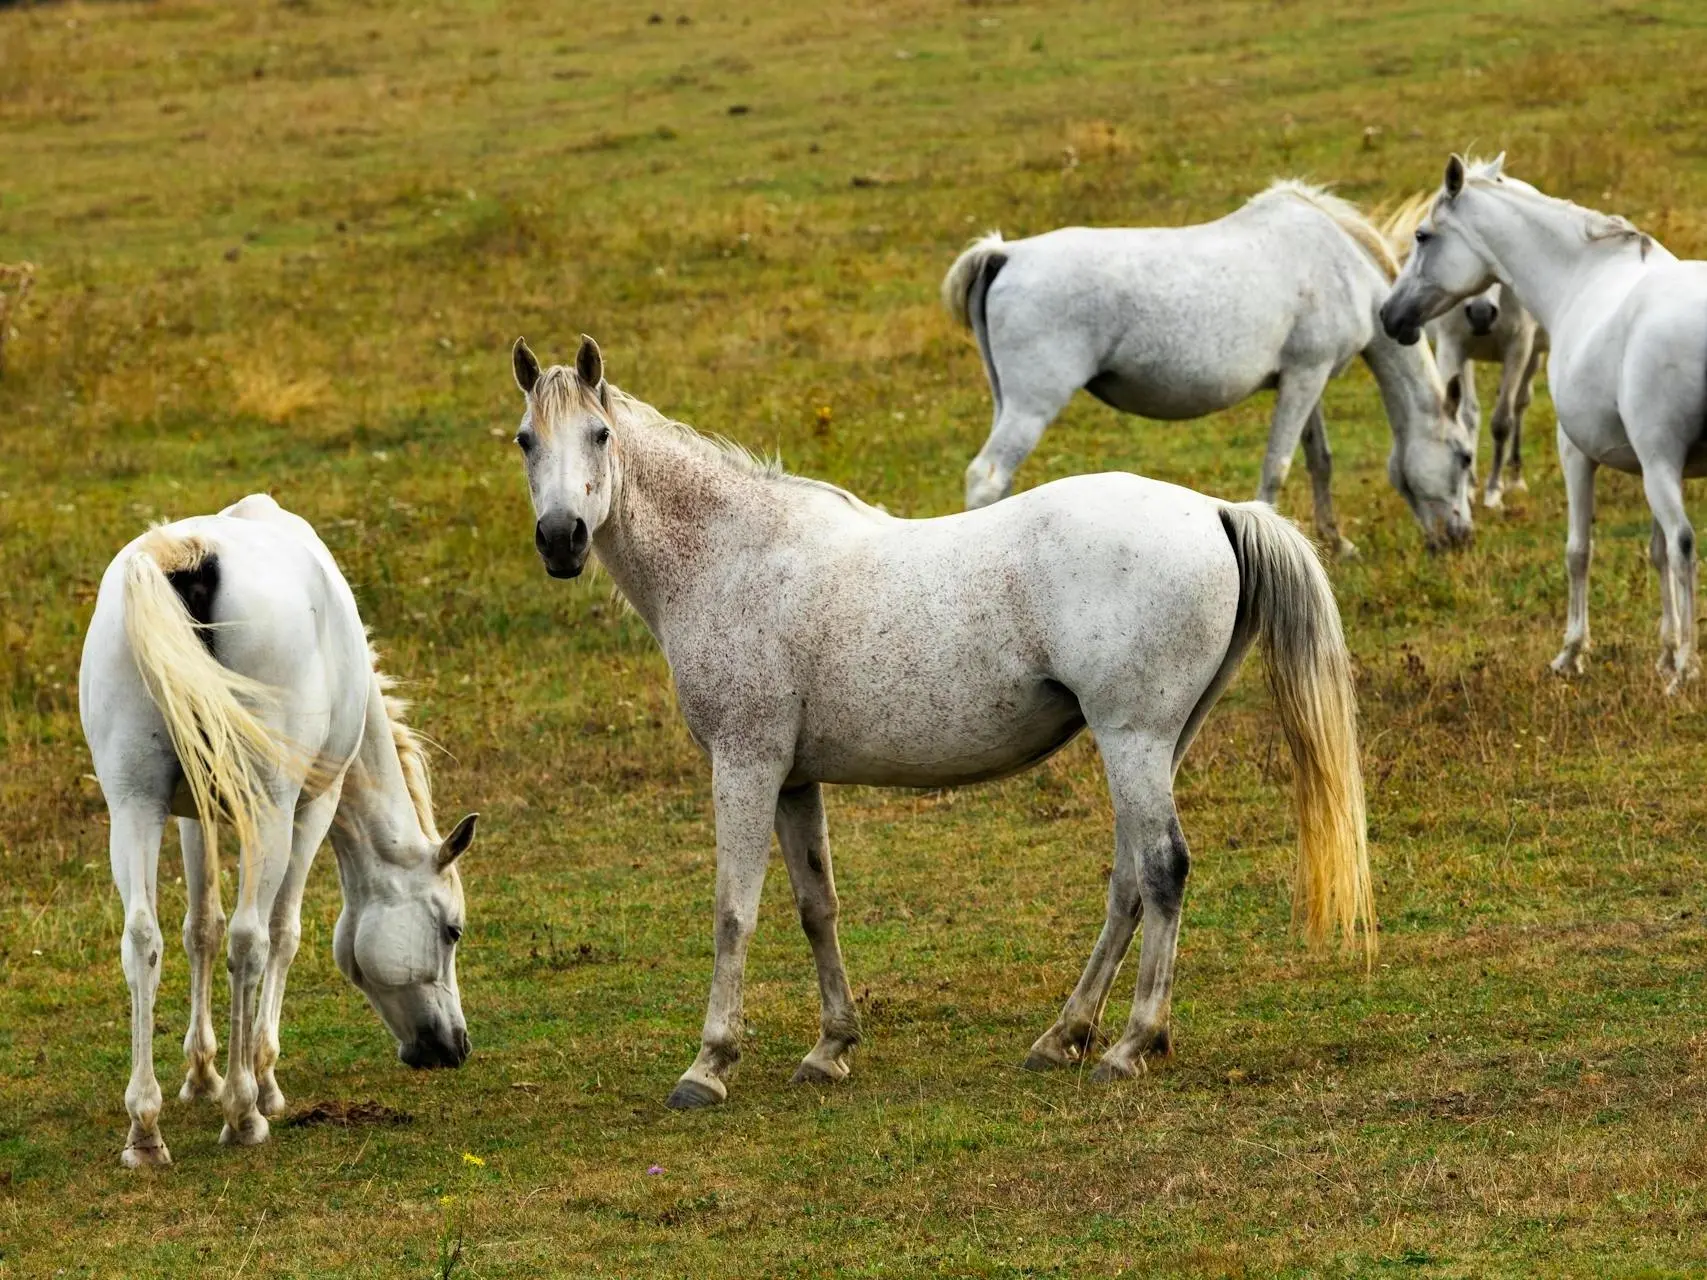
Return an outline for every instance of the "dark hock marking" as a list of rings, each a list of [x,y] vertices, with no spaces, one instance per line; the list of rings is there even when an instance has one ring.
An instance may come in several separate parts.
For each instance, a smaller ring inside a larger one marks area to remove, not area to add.
[[[1695,538],[1692,530],[1686,527],[1680,533],[1678,538],[1680,555],[1686,561],[1690,560],[1695,552]]]
[[[823,874],[824,868],[823,862],[816,848],[809,847],[806,856],[807,865],[812,872],[819,875]]]
[[[738,915],[731,911],[718,914],[715,925],[715,945],[719,952],[733,950],[741,939],[741,923]]]
[[[211,656],[214,652],[214,633],[211,627],[213,606],[220,582],[220,568],[217,554],[209,553],[195,568],[176,570],[166,574],[167,579],[185,606],[196,626],[201,640]]]
[[[1170,818],[1167,844],[1149,852],[1143,859],[1141,869],[1143,901],[1155,906],[1164,916],[1177,914],[1181,906],[1190,863],[1189,853],[1176,817]]]

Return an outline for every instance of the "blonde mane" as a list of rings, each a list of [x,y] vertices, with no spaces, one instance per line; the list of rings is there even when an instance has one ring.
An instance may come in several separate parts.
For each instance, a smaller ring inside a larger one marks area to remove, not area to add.
[[[1314,207],[1327,216],[1372,259],[1390,282],[1397,278],[1400,268],[1385,237],[1354,204],[1333,194],[1323,187],[1296,179],[1279,179],[1248,201],[1247,206],[1281,197],[1296,199]]]
[[[425,739],[405,722],[404,718],[410,705],[406,700],[391,693],[397,682],[378,668],[378,653],[369,646],[374,676],[382,696],[382,702],[405,783],[423,833],[435,843],[441,839],[433,814],[430,773],[425,750]]]

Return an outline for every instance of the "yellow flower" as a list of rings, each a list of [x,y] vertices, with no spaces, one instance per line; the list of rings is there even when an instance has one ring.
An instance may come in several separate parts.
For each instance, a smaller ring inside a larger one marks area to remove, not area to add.
[[[454,1203],[455,1197],[449,1194],[444,1194],[439,1197],[439,1202],[441,1206],[448,1206]]]
[[[486,1163],[484,1159],[471,1153],[465,1152],[462,1157],[464,1163],[480,1167],[484,1167]]]

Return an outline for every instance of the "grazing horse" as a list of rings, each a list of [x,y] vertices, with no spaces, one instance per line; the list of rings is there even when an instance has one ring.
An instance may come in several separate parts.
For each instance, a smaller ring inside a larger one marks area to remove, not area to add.
[[[977,338],[996,407],[991,435],[966,472],[966,506],[984,506],[1010,493],[1013,474],[1069,399],[1081,386],[1117,410],[1167,420],[1196,418],[1236,405],[1264,388],[1277,391],[1257,497],[1274,504],[1301,438],[1312,481],[1317,533],[1325,546],[1344,555],[1356,550],[1339,532],[1331,495],[1331,459],[1320,402],[1327,383],[1360,354],[1376,378],[1393,435],[1388,477],[1412,510],[1431,546],[1461,543],[1471,535],[1469,438],[1457,421],[1458,383],[1443,385],[1429,350],[1401,348],[1382,333],[1376,315],[1398,269],[1381,234],[1352,205],[1318,188],[1291,181],[1277,183],[1232,214],[1210,223],[1177,228],[1065,229],[1010,243],[995,232],[973,243],[953,264],[941,285],[944,304]]]
[[[1684,504],[1683,479],[1707,472],[1707,262],[1681,261],[1626,220],[1557,199],[1503,173],[1503,156],[1472,169],[1455,153],[1447,163],[1444,182],[1415,233],[1415,249],[1382,310],[1383,325],[1400,342],[1417,343],[1424,324],[1498,281],[1514,293],[1550,335],[1552,350],[1549,379],[1558,420],[1557,437],[1570,509],[1566,557],[1570,608],[1563,647],[1551,665],[1559,675],[1581,672],[1589,641],[1587,578],[1592,546],[1595,471],[1603,464],[1641,477],[1652,515],[1650,557],[1661,581],[1660,671],[1671,694],[1696,677],[1696,541]]]
[[[1474,372],[1475,361],[1499,362],[1501,375],[1491,422],[1494,456],[1483,490],[1483,504],[1491,509],[1502,506],[1507,472],[1514,492],[1528,489],[1522,473],[1521,441],[1523,417],[1532,400],[1533,383],[1548,346],[1548,335],[1506,285],[1497,283],[1432,321],[1425,327],[1443,376],[1461,379],[1460,418],[1471,439],[1473,452],[1478,450],[1481,422]],[[1416,230],[1432,202],[1432,193],[1407,199],[1381,227],[1400,262],[1408,259]]]
[[[1167,1055],[1174,956],[1189,858],[1171,793],[1179,761],[1253,639],[1262,639],[1279,716],[1295,761],[1300,844],[1295,907],[1310,937],[1369,935],[1372,907],[1349,661],[1331,588],[1308,539],[1264,504],[1226,504],[1185,489],[1121,473],[1063,479],[978,511],[936,519],[899,520],[826,483],[787,475],[734,447],[712,442],[608,384],[597,344],[585,338],[572,368],[545,369],[519,340],[512,361],[527,406],[517,436],[536,516],[535,545],[551,577],[576,578],[594,552],[668,657],[686,727],[710,757],[717,840],[714,969],[700,1052],[668,1098],[679,1109],[722,1102],[741,1046],[742,977],[775,829],[819,976],[822,1033],[794,1078],[819,1082],[843,1079],[861,1029],[836,939],[837,908],[821,783],[940,788],[998,778],[1036,765],[1088,726],[1101,749],[1118,822],[1105,925],[1075,992],[1026,1060],[1037,1068],[1078,1063],[1093,1045],[1109,989],[1143,915],[1141,954],[1132,1016],[1094,1072],[1099,1079],[1136,1075],[1148,1055]]]
[[[81,720],[109,811],[111,866],[125,912],[121,959],[131,993],[133,1071],[125,1097],[131,1125],[122,1160],[131,1167],[171,1162],[159,1125],[161,1092],[153,1067],[154,1004],[164,950],[156,903],[158,851],[169,814],[179,821],[188,902],[183,934],[191,969],[187,1070],[180,1100],[212,1096],[225,1112],[222,1143],[261,1143],[285,1102],[275,1079],[279,1020],[288,970],[300,942],[300,904],[312,859],[330,830],[345,901],[333,938],[336,964],[370,1001],[410,1066],[459,1066],[470,1050],[456,979],[455,950],[464,926],[464,899],[455,861],[473,840],[474,814],[441,840],[435,829],[424,756],[374,662],[353,596],[327,549],[305,521],[254,494],[220,513],[155,527],[121,551],[104,574],[81,660]],[[213,956],[224,928],[215,833],[223,822],[235,831],[240,848],[238,886],[227,951],[232,1004],[228,1070],[223,1082],[214,1066],[217,1047],[210,1008]]]

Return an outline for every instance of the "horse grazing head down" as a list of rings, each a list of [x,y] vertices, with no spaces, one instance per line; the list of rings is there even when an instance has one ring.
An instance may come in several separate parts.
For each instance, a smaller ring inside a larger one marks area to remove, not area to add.
[[[523,339],[518,339],[512,351],[516,381],[526,398],[526,409],[515,440],[522,452],[536,518],[535,545],[549,575],[559,578],[576,578],[584,568],[594,535],[609,516],[615,486],[611,396],[598,346],[591,337],[584,336],[573,367],[555,366],[543,370]]]

